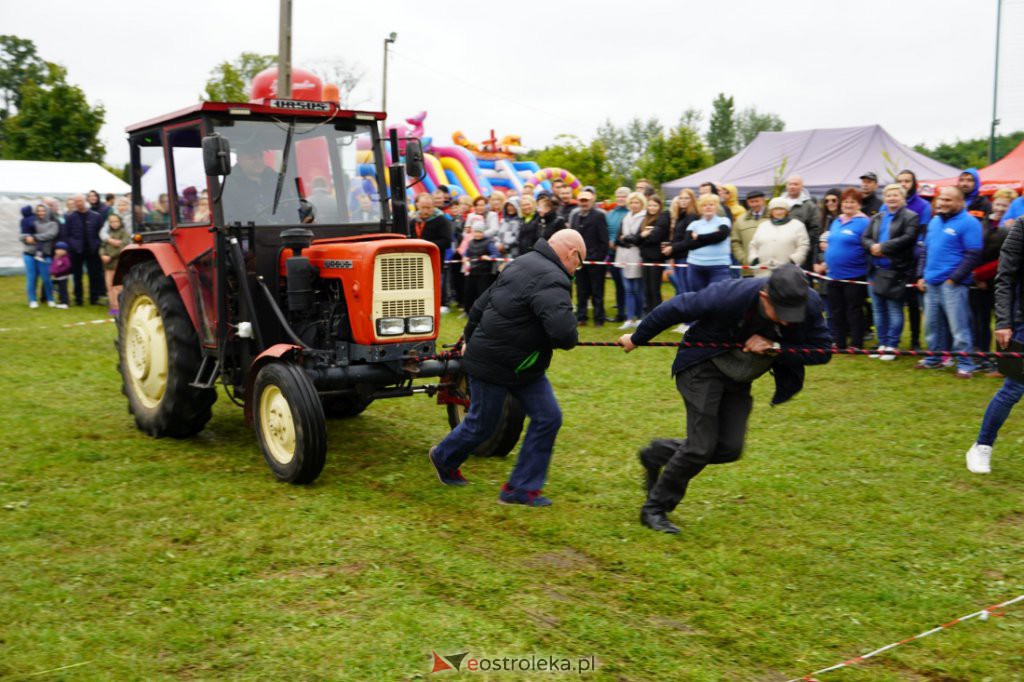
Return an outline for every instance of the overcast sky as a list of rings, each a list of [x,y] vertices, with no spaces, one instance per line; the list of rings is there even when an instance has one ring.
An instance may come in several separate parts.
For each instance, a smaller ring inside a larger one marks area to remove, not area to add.
[[[706,111],[718,92],[734,95],[738,109],[751,106],[780,115],[789,130],[879,123],[907,145],[987,136],[991,119],[996,0],[861,1],[751,0],[614,2],[442,2],[293,0],[293,64],[301,68],[340,58],[366,71],[356,96],[369,109],[380,109],[383,38],[392,31],[399,33],[389,65],[388,101],[391,120],[427,110],[426,133],[447,144],[453,131],[462,130],[474,142],[486,138],[493,127],[499,137],[517,133],[531,149],[547,145],[559,134],[572,133],[588,141],[605,118],[621,124],[636,115],[674,123],[688,106]],[[34,40],[43,59],[62,63],[92,103],[103,102],[108,113],[102,134],[110,163],[123,164],[128,159],[125,126],[195,103],[213,66],[247,51],[277,53],[279,0],[40,0],[4,4],[1,31]],[[1000,80],[1001,132],[1024,128],[1024,41],[1008,37],[1024,35],[1024,0],[1003,0],[1003,43]]]

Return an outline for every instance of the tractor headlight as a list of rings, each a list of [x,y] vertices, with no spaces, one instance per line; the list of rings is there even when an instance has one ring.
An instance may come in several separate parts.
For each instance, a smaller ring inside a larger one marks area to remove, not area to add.
[[[390,336],[401,335],[405,333],[405,319],[391,317],[389,318],[379,318],[376,322],[377,332],[378,336]]]
[[[431,316],[415,316],[406,318],[406,329],[409,334],[423,334],[432,333],[434,329],[434,318]]]

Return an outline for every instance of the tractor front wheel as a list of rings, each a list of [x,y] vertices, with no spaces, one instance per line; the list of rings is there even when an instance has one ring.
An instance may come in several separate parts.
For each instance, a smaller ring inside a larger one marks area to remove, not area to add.
[[[324,412],[319,397],[311,380],[299,366],[289,362],[272,362],[261,368],[256,376],[252,398],[254,402],[255,428],[265,460],[276,477],[281,481],[298,484],[310,483],[318,477],[324,467],[326,454],[326,433]]]
[[[216,389],[197,388],[189,385],[196,375],[201,362],[201,355],[198,337],[174,281],[163,273],[157,261],[150,261],[134,266],[124,278],[118,325],[119,368],[122,376],[122,391],[128,398],[129,411],[134,415],[137,427],[150,436],[184,438],[200,432],[212,416],[211,408],[216,399]]]
[[[525,419],[525,414],[518,400],[509,393],[504,403],[500,420],[494,434],[486,441],[475,449],[474,454],[481,457],[503,457],[509,454],[517,443],[522,432]],[[469,406],[458,404],[447,404],[448,422],[453,430],[465,417]],[[471,399],[469,391],[467,374],[460,374],[455,379],[454,395],[463,399]]]

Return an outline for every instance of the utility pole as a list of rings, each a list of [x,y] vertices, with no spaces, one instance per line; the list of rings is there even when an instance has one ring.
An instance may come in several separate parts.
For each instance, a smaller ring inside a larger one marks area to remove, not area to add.
[[[292,0],[280,0],[278,73],[277,84],[277,97],[285,99],[290,99],[292,94],[291,45],[292,21]]]
[[[382,101],[381,110],[386,113],[387,111],[387,75],[388,55],[389,45],[393,43],[397,40],[397,33],[391,32],[388,37],[384,39],[383,68]]]
[[[1001,18],[1001,12],[1002,0],[996,0],[997,4],[996,38],[995,45],[995,63],[993,89],[993,106],[989,150],[989,164],[995,163],[996,158],[996,128],[1000,121],[997,117],[997,104],[1000,50]]]

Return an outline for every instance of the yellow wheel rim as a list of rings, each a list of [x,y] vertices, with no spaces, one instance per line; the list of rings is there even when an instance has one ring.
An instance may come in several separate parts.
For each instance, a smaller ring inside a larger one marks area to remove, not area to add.
[[[259,402],[259,411],[261,435],[271,456],[280,464],[287,464],[294,458],[296,439],[294,422],[289,404],[280,389],[276,386],[270,385],[263,390]]]
[[[462,374],[457,384],[456,384],[454,393],[457,397],[465,399],[469,397],[468,390],[468,375]],[[459,403],[455,403],[454,407],[460,423],[465,420],[468,410],[468,406]]]
[[[168,354],[166,337],[163,322],[156,304],[149,296],[141,295],[134,299],[124,321],[125,337],[125,362],[129,383],[135,396],[148,408],[156,408],[166,391],[168,371]]]

